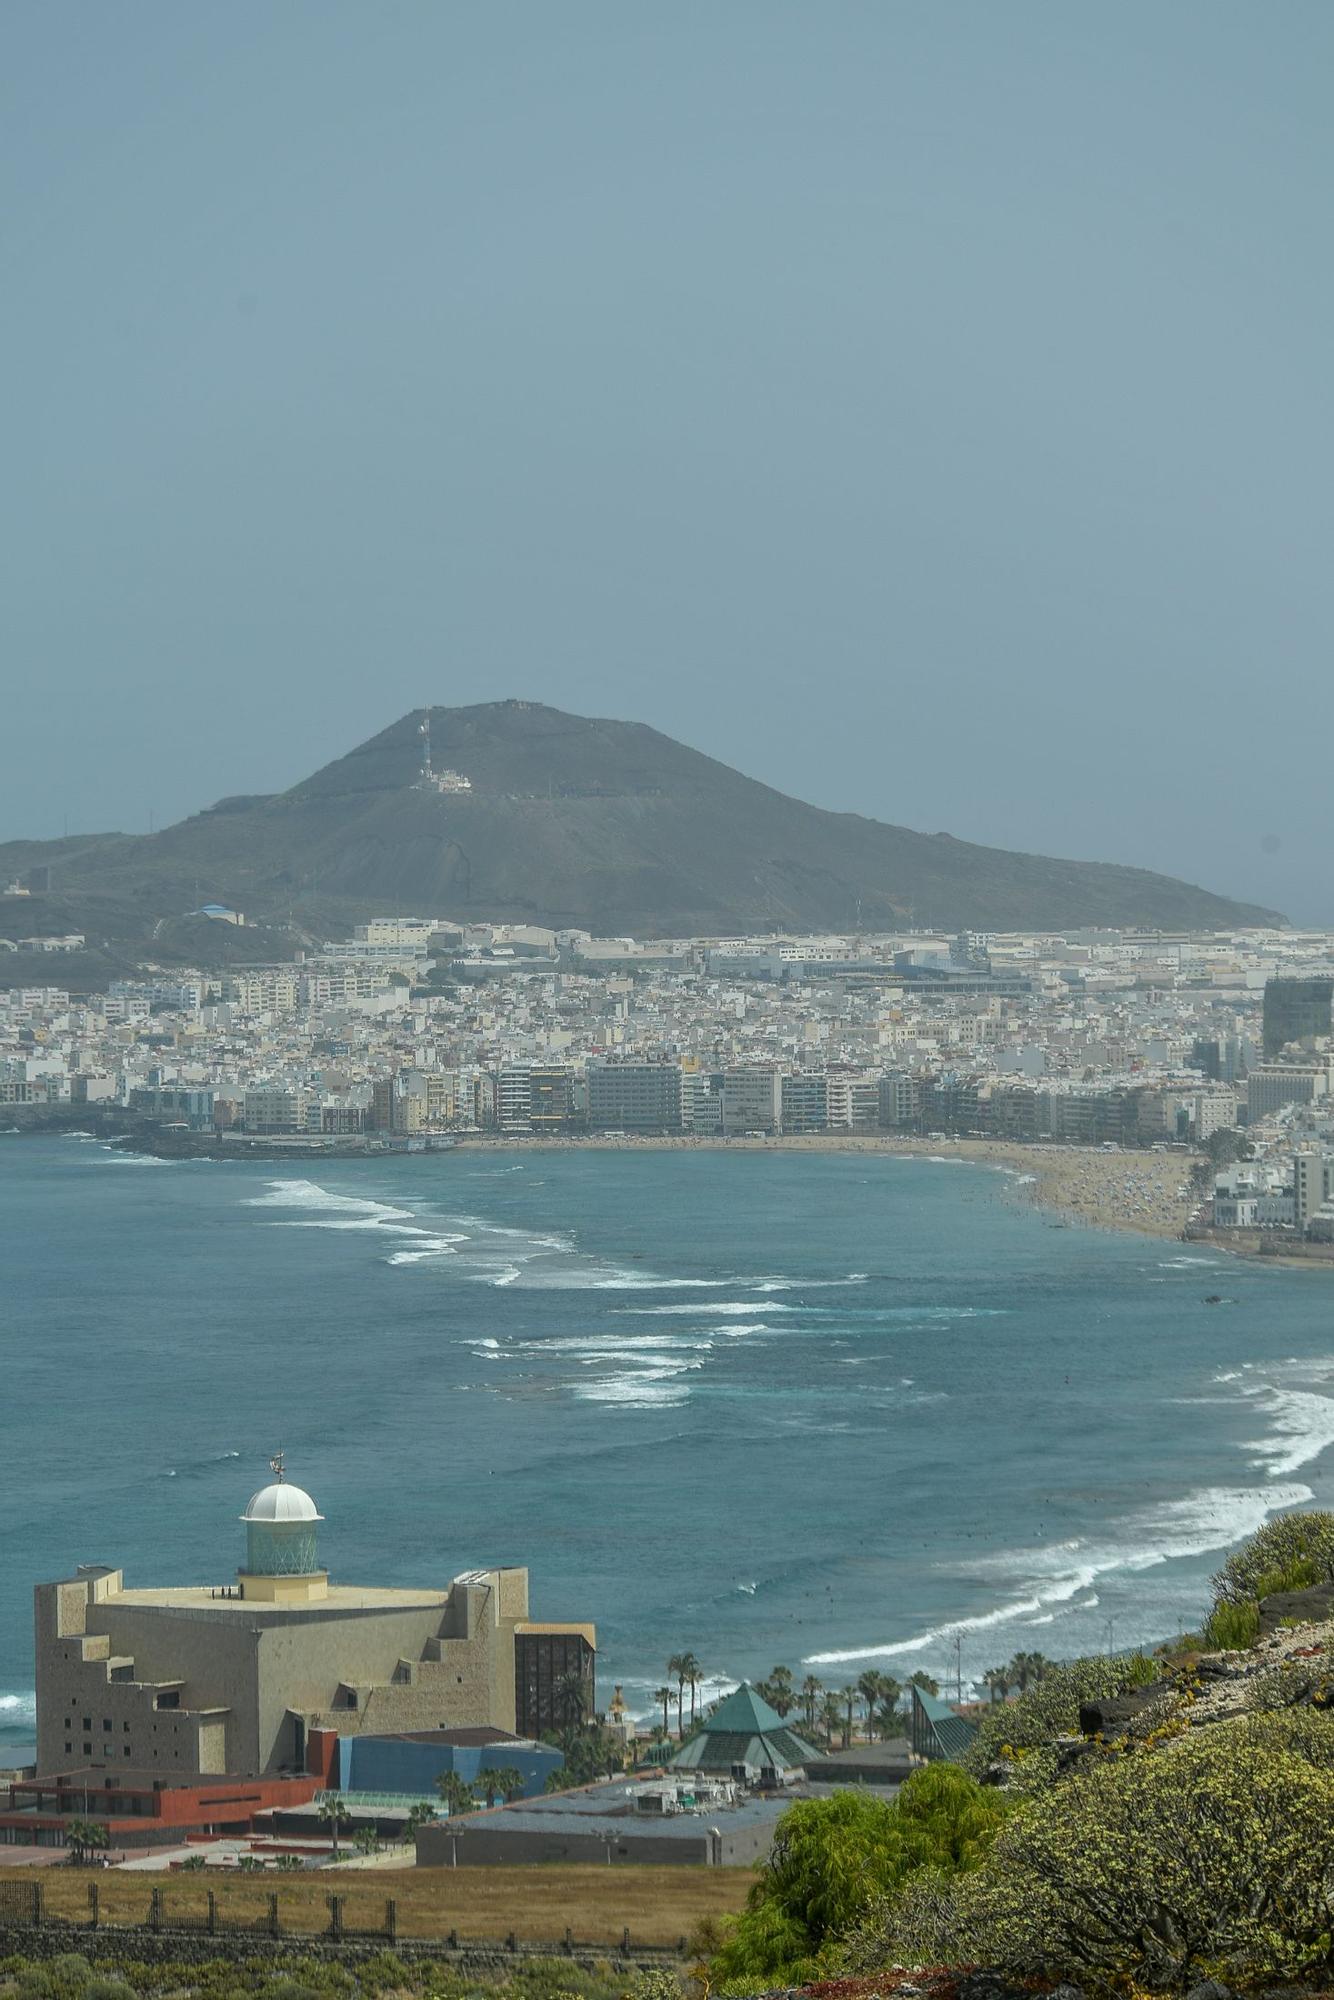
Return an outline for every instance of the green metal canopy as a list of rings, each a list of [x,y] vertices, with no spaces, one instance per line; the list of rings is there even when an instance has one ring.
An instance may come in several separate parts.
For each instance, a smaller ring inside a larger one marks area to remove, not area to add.
[[[681,1746],[671,1763],[671,1769],[689,1769],[730,1773],[734,1766],[769,1767],[784,1771],[802,1768],[819,1759],[822,1753],[787,1727],[782,1718],[748,1683],[743,1683],[704,1718],[700,1731]]]
[[[912,1688],[911,1740],[914,1753],[928,1760],[958,1761],[977,1736],[977,1727],[945,1701],[914,1684]]]

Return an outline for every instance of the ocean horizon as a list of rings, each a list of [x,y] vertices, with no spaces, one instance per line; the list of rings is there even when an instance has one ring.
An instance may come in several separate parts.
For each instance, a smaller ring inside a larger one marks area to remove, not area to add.
[[[921,1666],[952,1685],[960,1650],[964,1689],[1018,1649],[1060,1656],[1149,1644],[1202,1620],[1221,1555],[1276,1510],[1334,1498],[1334,1298],[1327,1273],[1272,1268],[1199,1247],[1065,1225],[1016,1198],[1014,1180],[979,1164],[856,1152],[451,1152],[348,1162],[160,1161],[72,1136],[0,1140],[0,1369],[8,1444],[0,1471],[0,1762],[21,1755],[33,1732],[31,1586],[89,1562],[113,1563],[135,1584],[224,1583],[241,1559],[240,1514],[277,1448],[324,1513],[322,1558],[341,1581],[441,1585],[464,1569],[515,1562],[530,1568],[534,1616],[597,1621],[600,1700],[616,1681],[645,1716],[672,1652],[696,1652],[709,1694],[782,1663],[836,1685],[875,1665],[902,1677]]]

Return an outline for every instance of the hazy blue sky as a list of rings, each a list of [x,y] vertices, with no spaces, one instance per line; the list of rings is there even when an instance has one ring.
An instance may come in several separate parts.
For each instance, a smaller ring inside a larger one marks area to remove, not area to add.
[[[647,721],[811,801],[999,844],[1146,864],[1334,922],[1329,798],[1333,729],[1334,8],[1329,1],[837,1],[365,0],[12,0],[0,23],[4,371],[0,838],[166,821],[232,791],[280,789],[414,706],[519,696]]]

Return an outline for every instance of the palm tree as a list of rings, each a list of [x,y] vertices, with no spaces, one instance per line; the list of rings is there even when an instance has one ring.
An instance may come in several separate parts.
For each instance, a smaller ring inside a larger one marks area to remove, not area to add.
[[[1011,1668],[1008,1664],[990,1668],[983,1676],[983,1685],[988,1689],[993,1702],[1005,1702],[1013,1682]]]
[[[524,1776],[516,1767],[506,1766],[486,1770],[482,1775],[485,1785],[487,1807],[492,1807],[498,1794],[506,1803],[522,1792],[525,1782]]]
[[[843,1748],[850,1748],[853,1735],[853,1714],[858,1691],[855,1683],[850,1682],[844,1687],[843,1694],[846,1705],[846,1722],[843,1733]]]
[[[904,1693],[904,1686],[893,1675],[881,1674],[879,1678],[879,1703],[875,1724],[882,1736],[887,1738],[903,1731],[903,1713],[899,1705]]]
[[[692,1732],[695,1726],[696,1716],[697,1690],[703,1679],[702,1667],[693,1652],[687,1652],[683,1657],[681,1664],[685,1683],[690,1688],[691,1704],[690,1709]]]
[[[784,1721],[796,1702],[792,1673],[785,1665],[775,1665],[766,1681],[762,1683],[759,1691]]]
[[[86,1860],[95,1851],[106,1849],[110,1843],[110,1833],[107,1825],[87,1818],[77,1818],[70,1821],[66,1829],[66,1844],[71,1860],[77,1864]]]
[[[882,1698],[882,1704],[875,1715],[875,1726],[882,1739],[888,1740],[905,1732],[905,1714],[898,1704],[903,1691],[901,1685],[891,1677],[887,1677],[887,1691]]]
[[[933,1697],[939,1697],[939,1686],[936,1680],[923,1670],[917,1670],[909,1678],[909,1686],[915,1686]]]
[[[856,1686],[864,1704],[869,1734],[877,1708],[886,1700],[887,1689],[891,1684],[889,1678],[877,1670],[866,1670],[859,1676]],[[897,1682],[892,1682],[896,1701],[899,1691]]]
[[[807,1675],[802,1684],[801,1693],[807,1727],[813,1732],[816,1725],[816,1706],[823,1692],[823,1683],[813,1675]]]
[[[684,1735],[683,1713],[684,1709],[684,1691],[687,1674],[687,1663],[691,1658],[690,1653],[675,1654],[667,1661],[667,1673],[670,1679],[675,1679],[677,1687],[678,1725],[678,1739]]]
[[[1018,1652],[1008,1666],[1012,1676],[1013,1684],[1017,1685],[1021,1694],[1026,1691],[1030,1684],[1039,1681],[1050,1672],[1052,1663],[1039,1652]]]
[[[588,1704],[588,1687],[583,1675],[571,1672],[560,1675],[556,1681],[553,1692],[555,1711],[567,1728],[576,1730],[581,1727],[586,1715]]]
[[[669,1735],[669,1707],[671,1696],[670,1686],[664,1686],[655,1691],[654,1700],[662,1705],[662,1732],[664,1739]]]
[[[832,1751],[835,1733],[841,1729],[842,1719],[842,1704],[838,1695],[833,1690],[824,1694],[820,1710],[820,1722],[824,1731],[827,1750]]]
[[[345,1801],[333,1794],[326,1794],[317,1807],[317,1816],[321,1822],[330,1826],[332,1839],[331,1859],[336,1863],[339,1857],[339,1826],[350,1819],[350,1815]]]
[[[440,1774],[436,1781],[437,1788],[451,1818],[465,1815],[474,1810],[476,1802],[471,1788],[453,1769]]]
[[[427,1801],[419,1801],[410,1808],[405,1824],[405,1834],[408,1841],[412,1841],[419,1826],[436,1821],[438,1816],[436,1808]]]
[[[374,1825],[359,1828],[354,1835],[354,1845],[361,1855],[368,1857],[379,1852],[380,1842],[378,1830]]]

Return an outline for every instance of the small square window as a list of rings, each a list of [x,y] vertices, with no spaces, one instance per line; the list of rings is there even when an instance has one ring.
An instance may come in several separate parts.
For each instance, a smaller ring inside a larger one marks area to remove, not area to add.
[[[85,1732],[90,1731],[92,1726],[91,1722],[91,1718],[86,1717],[82,1719],[82,1727]]]
[[[93,1747],[90,1740],[85,1740],[83,1744],[83,1751],[86,1756],[91,1756]]]
[[[123,1732],[127,1734],[129,1733],[130,1726],[127,1720],[123,1725]]]
[[[104,1718],[102,1725],[104,1732],[111,1732],[113,1725],[111,1718]]]
[[[72,1752],[72,1742],[66,1740],[64,1747],[65,1753],[70,1755]]]
[[[128,1744],[124,1746],[123,1753],[124,1757],[128,1759],[131,1754],[131,1748]]]

